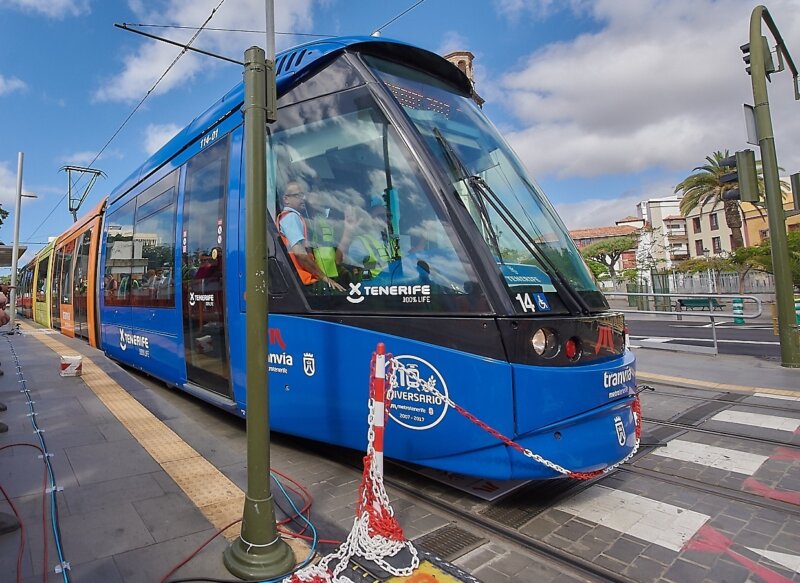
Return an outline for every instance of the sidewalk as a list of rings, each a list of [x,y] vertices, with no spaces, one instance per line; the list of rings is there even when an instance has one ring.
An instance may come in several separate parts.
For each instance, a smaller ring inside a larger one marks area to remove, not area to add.
[[[637,379],[641,382],[655,382],[672,383],[703,388],[715,388],[740,392],[776,392],[800,397],[800,369],[782,367],[779,362],[769,361],[750,356],[732,355],[719,355],[715,356],[641,348],[634,348],[637,360]]]

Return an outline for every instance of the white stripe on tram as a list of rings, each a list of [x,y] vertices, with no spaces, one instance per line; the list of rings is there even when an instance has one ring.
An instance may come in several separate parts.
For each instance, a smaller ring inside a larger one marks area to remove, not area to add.
[[[784,400],[800,402],[800,395],[796,396],[780,395],[756,392],[752,396],[758,397]]]
[[[655,448],[652,453],[656,455],[694,463],[727,471],[748,475],[753,475],[769,457],[725,448],[675,439],[667,443],[666,447]]]
[[[709,520],[710,516],[637,495],[599,485],[594,485],[554,508],[601,525],[677,552],[681,550],[686,542]]]
[[[738,411],[727,410],[719,413],[710,418],[710,420],[727,422],[758,427],[762,427],[781,431],[794,432],[800,427],[800,419],[767,415]]]

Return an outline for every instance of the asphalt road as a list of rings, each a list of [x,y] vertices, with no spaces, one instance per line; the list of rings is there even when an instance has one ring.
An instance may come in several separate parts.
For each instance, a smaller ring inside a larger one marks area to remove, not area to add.
[[[779,338],[773,334],[772,326],[769,321],[756,321],[737,326],[728,320],[715,323],[719,354],[743,355],[754,356],[770,359],[780,359]],[[712,347],[713,343],[712,329],[708,319],[685,318],[681,321],[676,321],[673,316],[672,320],[626,319],[631,337],[631,343],[636,345],[637,340],[652,339],[665,344],[677,344]]]

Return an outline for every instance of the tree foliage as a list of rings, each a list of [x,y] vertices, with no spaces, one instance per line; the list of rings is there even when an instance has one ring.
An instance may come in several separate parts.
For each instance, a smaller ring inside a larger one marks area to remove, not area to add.
[[[792,232],[787,235],[789,258],[789,266],[791,271],[792,281],[795,286],[800,286],[800,232]],[[772,261],[770,239],[766,239],[755,249],[760,249],[762,254],[759,259],[765,271],[772,273],[774,272]]]
[[[615,265],[624,252],[636,249],[638,244],[638,236],[630,236],[614,237],[601,240],[584,247],[581,251],[582,256],[587,260],[593,260],[603,265],[606,269],[611,277],[616,277]]]
[[[1,228],[5,220],[9,215],[9,211],[5,210],[0,204],[0,226]]]
[[[768,238],[759,245],[750,247],[742,247],[734,251],[727,257],[694,258],[682,262],[675,266],[676,271],[687,273],[694,273],[703,272],[709,269],[720,272],[736,272],[739,277],[739,292],[743,293],[744,282],[745,278],[750,271],[774,272],[772,262],[770,243]],[[800,232],[788,233],[789,260],[793,284],[800,285]]]
[[[609,271],[607,266],[600,262],[592,259],[586,259],[587,264],[595,278],[602,279],[609,276]]]
[[[688,215],[693,209],[698,208],[702,209],[707,203],[713,203],[713,209],[719,204],[723,205],[726,224],[731,231],[731,243],[734,250],[744,246],[741,215],[739,208],[741,203],[737,200],[724,200],[723,196],[727,192],[738,187],[738,182],[722,183],[721,178],[730,171],[727,167],[721,166],[719,162],[730,156],[729,150],[715,152],[710,156],[706,157],[707,164],[695,168],[692,174],[687,177],[675,187],[675,193],[684,192],[680,204],[680,211],[683,216]]]
[[[742,234],[742,217],[739,200],[724,200],[724,194],[730,190],[739,188],[738,182],[732,182],[722,183],[721,178],[732,170],[725,166],[720,166],[721,161],[730,156],[729,150],[715,152],[710,156],[706,157],[706,164],[695,168],[692,174],[687,177],[675,187],[675,193],[682,192],[683,196],[680,203],[680,211],[683,216],[687,216],[693,209],[698,208],[702,209],[705,205],[711,203],[713,209],[722,203],[726,224],[731,231],[731,240],[733,251],[745,246]],[[758,188],[762,198],[765,191],[761,162],[757,160],[756,165]],[[780,188],[782,193],[789,192],[789,185],[784,181],[780,181]]]

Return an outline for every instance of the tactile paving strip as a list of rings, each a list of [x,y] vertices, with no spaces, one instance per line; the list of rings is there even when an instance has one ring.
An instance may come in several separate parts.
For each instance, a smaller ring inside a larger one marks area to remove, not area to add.
[[[82,380],[184,492],[216,528],[222,528],[242,517],[245,494],[241,489],[123,389],[88,357],[83,354],[83,365]],[[30,334],[57,354],[63,353],[66,345],[55,339],[52,334]],[[237,525],[225,531],[224,536],[230,540],[238,537],[240,529]],[[26,334],[33,330],[23,323]]]

